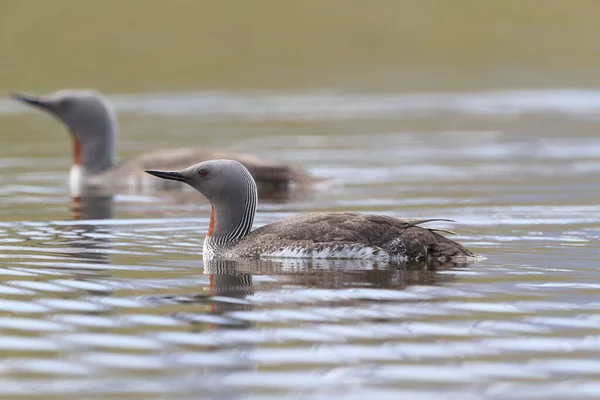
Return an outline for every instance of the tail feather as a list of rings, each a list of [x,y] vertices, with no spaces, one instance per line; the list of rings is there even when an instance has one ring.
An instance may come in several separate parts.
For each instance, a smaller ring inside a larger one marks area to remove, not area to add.
[[[425,223],[432,222],[440,221],[443,222],[455,222],[454,220],[446,219],[434,218],[432,219],[423,219],[409,220],[408,223],[407,227],[417,226]]]
[[[456,232],[448,230],[435,228],[428,228],[430,231],[435,232],[441,232],[446,233],[452,235],[459,235]]]
[[[451,240],[441,235],[437,234],[437,242],[431,244],[428,248],[428,256],[434,258],[440,258],[445,259],[449,258],[475,256],[471,251],[461,244]]]

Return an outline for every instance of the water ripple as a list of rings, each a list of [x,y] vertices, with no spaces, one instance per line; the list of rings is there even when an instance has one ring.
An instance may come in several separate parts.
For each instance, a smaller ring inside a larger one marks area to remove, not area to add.
[[[46,156],[42,160],[7,146],[1,149],[0,204],[0,397],[110,398],[321,399],[455,398],[470,399],[600,397],[597,355],[600,349],[600,278],[598,271],[600,208],[598,204],[600,144],[595,123],[600,107],[600,91],[548,90],[410,94],[345,93],[332,91],[231,93],[185,93],[111,96],[123,118],[122,154],[181,143],[203,143],[256,154],[270,160],[296,164],[335,182],[312,197],[260,204],[255,226],[307,211],[359,211],[405,217],[454,219],[458,222],[430,225],[460,233],[454,238],[488,258],[471,264],[407,265],[341,260],[280,260],[214,263],[202,260],[202,240],[209,224],[210,206],[154,197],[149,193],[115,195],[113,211],[84,220],[70,209],[64,148],[49,136],[23,146]],[[32,112],[0,98],[0,115]],[[29,121],[28,114],[9,122]]]

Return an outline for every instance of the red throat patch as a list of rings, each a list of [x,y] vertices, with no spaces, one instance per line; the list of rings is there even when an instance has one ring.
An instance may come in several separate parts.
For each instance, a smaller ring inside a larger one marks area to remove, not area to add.
[[[213,235],[215,220],[215,216],[214,205],[213,207],[211,203],[212,210],[211,208],[211,212],[207,236],[211,236]]]
[[[73,165],[81,165],[81,148],[80,143],[76,136],[73,134],[70,136],[72,137],[73,157]]]

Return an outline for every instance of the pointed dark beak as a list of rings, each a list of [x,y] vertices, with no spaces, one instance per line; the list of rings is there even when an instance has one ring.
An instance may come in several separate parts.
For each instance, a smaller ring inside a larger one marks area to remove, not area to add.
[[[146,170],[145,172],[155,176],[161,178],[169,180],[173,180],[177,181],[186,182],[187,178],[183,175],[178,172],[157,171],[151,170]]]
[[[37,97],[23,94],[19,93],[11,93],[10,96],[13,99],[25,104],[31,105],[31,106],[39,108],[48,109],[48,103],[45,101]]]

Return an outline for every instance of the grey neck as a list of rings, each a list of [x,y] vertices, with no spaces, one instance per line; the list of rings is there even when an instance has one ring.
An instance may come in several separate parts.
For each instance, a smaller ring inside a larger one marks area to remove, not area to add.
[[[214,228],[211,240],[218,246],[223,246],[237,241],[244,237],[251,231],[258,201],[257,186],[250,175],[244,179],[243,187],[239,188],[239,196],[231,196],[227,201],[223,201],[213,204],[214,210]]]
[[[79,141],[81,148],[81,162],[82,166],[87,173],[94,174],[99,174],[115,166],[116,150],[116,122],[109,119],[102,123],[96,124],[87,128],[87,132],[74,132]]]

